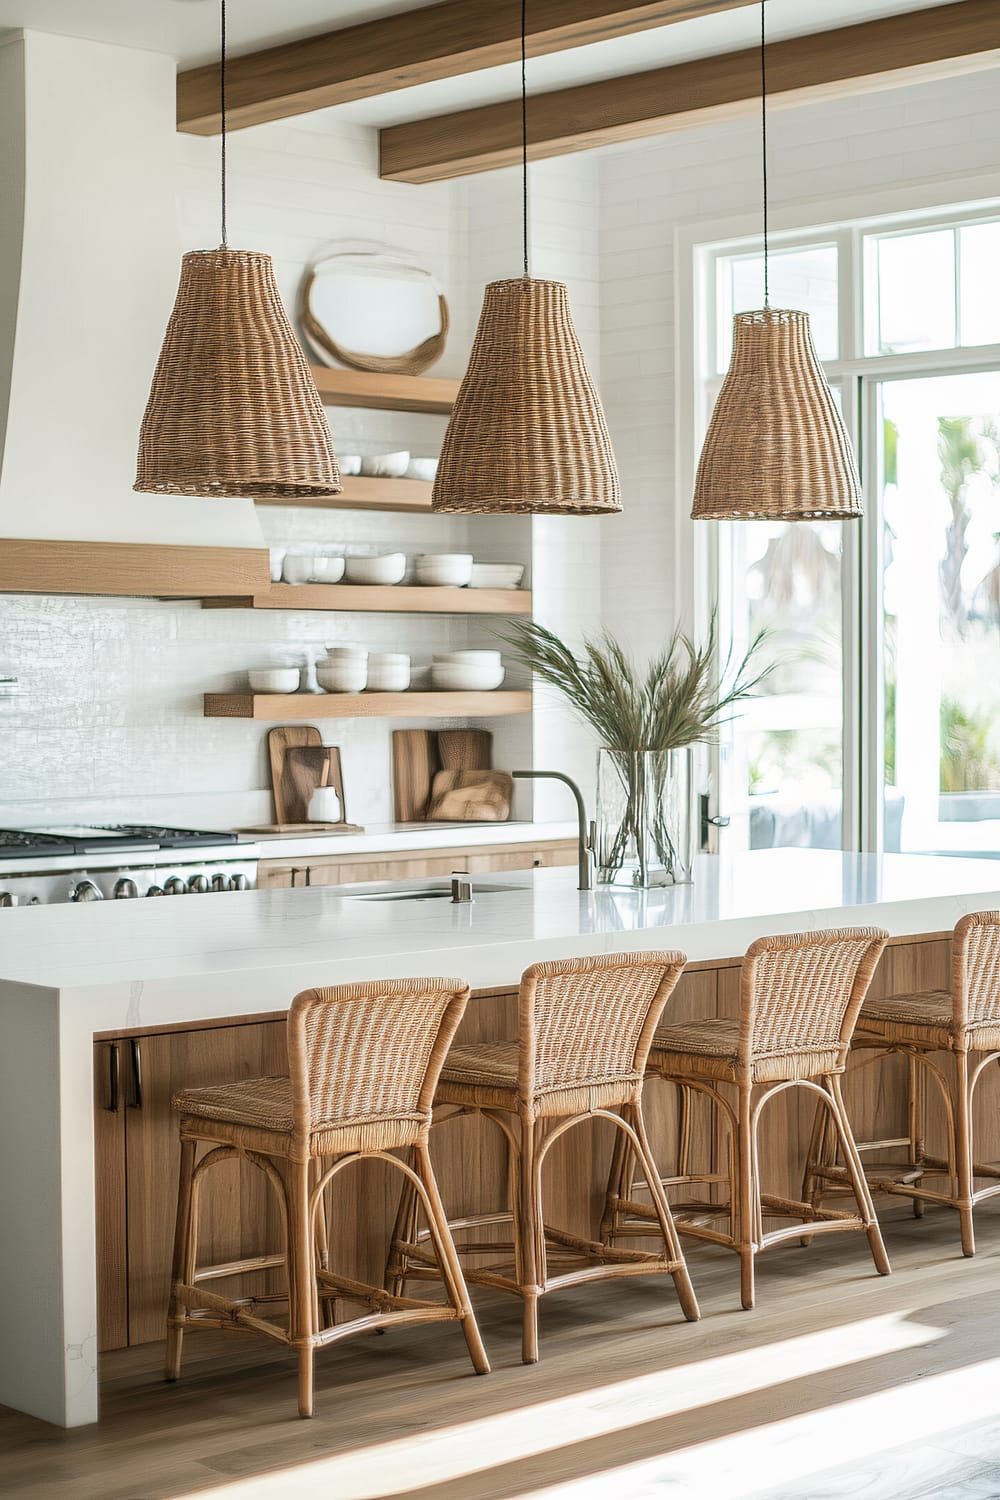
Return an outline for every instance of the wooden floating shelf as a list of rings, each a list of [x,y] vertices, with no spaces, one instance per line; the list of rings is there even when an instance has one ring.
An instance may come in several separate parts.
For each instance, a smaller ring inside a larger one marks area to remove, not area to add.
[[[452,718],[493,717],[527,713],[531,711],[531,694],[529,690],[487,692],[421,692],[338,694],[205,694],[203,715],[211,717],[308,722],[321,718]]]
[[[251,594],[269,587],[268,550],[260,549],[74,541],[30,540],[15,538],[0,542],[0,592],[59,594],[117,597],[192,598]]]
[[[343,476],[343,490],[339,495],[306,497],[296,496],[259,498],[256,503],[261,506],[303,506],[312,508],[355,509],[431,514],[432,482],[409,479],[396,479],[365,476]]]
[[[459,380],[437,377],[393,375],[315,365],[310,366],[318,391],[325,405],[450,415],[458,391]]]
[[[435,613],[529,615],[532,607],[532,593],[522,590],[450,588],[413,585],[385,586],[367,586],[344,584],[289,585],[280,583],[246,597],[226,597],[202,600],[204,608],[287,610],[313,610],[339,612]]]

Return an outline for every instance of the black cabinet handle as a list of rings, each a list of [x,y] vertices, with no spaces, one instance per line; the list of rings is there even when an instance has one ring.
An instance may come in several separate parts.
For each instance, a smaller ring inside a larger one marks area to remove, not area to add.
[[[108,1112],[118,1112],[119,1106],[120,1080],[120,1053],[119,1044],[117,1042],[109,1044],[108,1055],[108,1102],[105,1108]]]
[[[128,1107],[139,1110],[143,1107],[142,1075],[140,1043],[138,1038],[129,1038],[132,1089]]]

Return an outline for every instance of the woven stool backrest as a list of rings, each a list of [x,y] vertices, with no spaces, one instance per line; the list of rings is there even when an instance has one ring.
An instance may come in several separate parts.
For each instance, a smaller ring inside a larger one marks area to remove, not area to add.
[[[957,923],[954,930],[952,950],[953,978],[953,1002],[956,1022],[961,1026],[1000,1022],[1000,911],[982,911],[968,914]]]
[[[293,1133],[299,1145],[307,1141],[310,1133],[333,1127],[345,1121],[382,1121],[400,1117],[428,1119],[442,1063],[469,999],[468,985],[457,979],[429,978],[367,982],[305,991],[295,997],[288,1013],[287,1039],[293,1098]]]
[[[522,977],[519,999],[519,1094],[528,1101],[536,1092],[642,1078],[655,1027],[687,959],[677,951],[616,954],[575,960],[547,962],[531,966]]]
[[[746,1067],[757,1057],[792,1057],[798,1053],[837,1050],[843,1066],[857,1017],[889,934],[880,929],[861,927],[826,930],[761,938],[748,947],[741,972],[740,1057]]]

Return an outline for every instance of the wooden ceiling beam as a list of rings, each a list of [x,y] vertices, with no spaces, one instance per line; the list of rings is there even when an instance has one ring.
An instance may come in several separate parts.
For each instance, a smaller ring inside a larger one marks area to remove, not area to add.
[[[520,55],[520,0],[445,0],[439,3],[230,59],[227,64],[227,128],[242,128],[515,61]],[[528,15],[527,53],[535,57],[751,5],[757,0],[532,0]],[[177,85],[177,122],[179,131],[204,135],[217,134],[220,128],[218,63],[180,72]]]
[[[774,106],[795,104],[1000,65],[1000,0],[957,0],[953,3],[769,44],[767,51],[768,98]],[[755,48],[531,96],[528,113],[529,157],[535,160],[664,133],[713,120],[740,117],[760,108],[760,53]],[[519,99],[386,128],[380,132],[381,177],[421,184],[512,165],[521,161],[521,103]]]

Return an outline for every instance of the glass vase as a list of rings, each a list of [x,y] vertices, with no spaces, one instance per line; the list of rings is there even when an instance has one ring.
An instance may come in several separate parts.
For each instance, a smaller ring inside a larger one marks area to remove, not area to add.
[[[692,757],[690,748],[662,751],[627,752],[602,748],[598,752],[597,791],[597,878],[599,884],[645,889],[691,882],[694,848],[694,823],[692,789]]]

